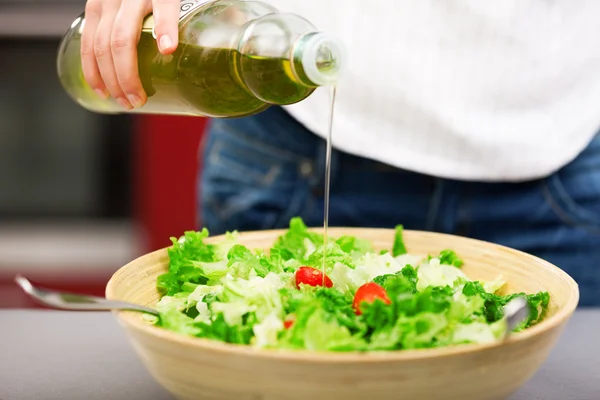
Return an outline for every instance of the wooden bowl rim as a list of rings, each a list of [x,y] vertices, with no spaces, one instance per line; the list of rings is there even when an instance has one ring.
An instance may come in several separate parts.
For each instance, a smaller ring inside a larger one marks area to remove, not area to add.
[[[579,290],[578,285],[573,278],[560,268],[540,258],[518,250],[490,242],[449,234],[416,230],[404,230],[405,235],[421,235],[440,239],[449,238],[510,252],[520,257],[529,259],[544,268],[563,278],[568,284],[570,291],[567,301],[557,312],[534,326],[511,336],[505,340],[486,344],[464,344],[438,348],[376,351],[372,352],[330,352],[303,350],[262,349],[244,345],[226,343],[211,339],[192,337],[170,331],[153,325],[142,319],[139,313],[126,311],[115,311],[114,313],[122,325],[130,327],[140,333],[174,344],[193,347],[202,350],[231,355],[286,361],[294,361],[312,363],[357,363],[412,361],[471,354],[511,344],[525,341],[564,324],[570,319],[579,302]],[[134,262],[143,258],[167,252],[169,246],[138,257],[115,272],[106,286],[106,298],[117,301],[114,295],[117,276]],[[377,231],[393,234],[394,229],[378,228],[329,227],[329,235],[336,236],[344,232]],[[240,238],[249,236],[264,235],[278,236],[286,231],[286,229],[250,231],[239,232]],[[222,239],[224,234],[208,238],[213,242]],[[308,228],[316,232],[323,228]]]

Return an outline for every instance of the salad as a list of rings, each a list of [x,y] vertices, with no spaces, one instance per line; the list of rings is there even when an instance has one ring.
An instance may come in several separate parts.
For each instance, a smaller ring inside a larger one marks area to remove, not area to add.
[[[286,233],[278,237],[268,252],[250,249],[238,243],[237,232],[228,232],[220,243],[207,244],[208,230],[186,232],[179,238],[172,238],[173,244],[169,249],[169,272],[158,277],[156,285],[162,296],[157,306],[161,316],[153,319],[156,325],[186,335],[263,348],[323,351],[373,351],[439,347],[467,343],[487,343],[501,338],[506,328],[502,307],[516,296],[525,296],[531,309],[530,318],[515,329],[524,330],[542,320],[549,303],[549,293],[499,295],[495,293],[505,284],[501,277],[491,282],[472,281],[461,270],[463,262],[453,250],[445,250],[438,254],[422,257],[409,254],[404,244],[402,226],[396,227],[395,238],[390,251],[375,252],[370,242],[351,236],[328,238],[326,246],[323,234],[309,231],[301,218],[293,218]]]

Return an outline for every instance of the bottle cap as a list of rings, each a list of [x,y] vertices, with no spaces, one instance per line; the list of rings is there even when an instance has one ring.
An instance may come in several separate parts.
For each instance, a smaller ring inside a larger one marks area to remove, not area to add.
[[[309,33],[303,40],[301,60],[302,67],[307,78],[311,80],[315,85],[323,86],[335,84],[340,78],[345,68],[347,60],[347,55],[346,48],[339,39],[324,32]]]

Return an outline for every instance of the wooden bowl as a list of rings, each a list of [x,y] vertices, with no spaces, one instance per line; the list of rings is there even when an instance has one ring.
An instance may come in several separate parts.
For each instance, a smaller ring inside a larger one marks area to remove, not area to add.
[[[417,255],[436,254],[447,248],[455,250],[465,261],[464,270],[471,279],[495,279],[500,272],[507,281],[505,292],[528,292],[549,291],[551,298],[548,316],[542,322],[500,343],[484,345],[463,345],[446,348],[367,353],[324,353],[265,350],[184,336],[150,325],[138,313],[118,312],[117,317],[146,368],[156,380],[179,399],[291,400],[436,399],[502,399],[514,392],[534,374],[548,356],[577,305],[579,297],[578,285],[565,272],[547,262],[519,251],[486,242],[443,234],[412,231],[406,231],[404,235],[408,253]],[[168,270],[168,252],[163,249],[138,258],[116,272],[108,284],[106,294],[109,299],[122,300],[153,307],[159,299],[155,278]],[[393,230],[332,228],[330,236],[348,234],[370,240],[377,249],[391,249],[394,235]],[[268,249],[282,230],[240,233],[240,243],[252,248]]]

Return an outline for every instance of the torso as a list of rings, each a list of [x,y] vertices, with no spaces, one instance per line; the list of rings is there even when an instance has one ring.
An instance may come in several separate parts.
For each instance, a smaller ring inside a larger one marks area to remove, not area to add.
[[[317,28],[338,35],[347,45],[349,51],[348,72],[339,86],[335,115],[334,146],[343,151],[384,162],[396,167],[443,177],[468,180],[513,181],[532,179],[548,175],[574,159],[592,139],[600,126],[600,32],[600,1],[582,0],[575,4],[568,0],[508,0],[501,2],[484,2],[477,0],[380,0],[368,2],[361,0],[271,0],[271,4],[284,11],[300,14],[315,24]],[[292,115],[318,135],[326,135],[328,90],[320,89],[307,100],[287,108]]]

